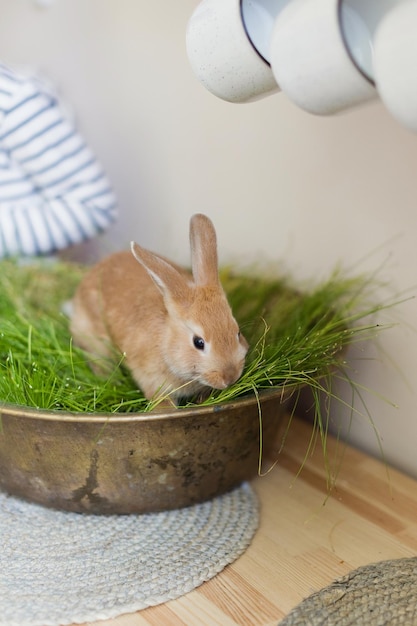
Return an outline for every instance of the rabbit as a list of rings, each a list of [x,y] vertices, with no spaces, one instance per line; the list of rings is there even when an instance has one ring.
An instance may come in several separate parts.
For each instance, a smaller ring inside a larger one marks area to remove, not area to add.
[[[125,251],[113,254],[97,264],[83,278],[72,300],[71,330],[74,342],[88,352],[99,357],[110,357],[118,352],[124,354],[124,363],[130,371],[135,382],[148,400],[157,400],[177,405],[179,400],[197,396],[205,397],[212,389],[224,389],[238,380],[242,373],[249,345],[239,329],[219,280],[216,233],[211,220],[203,214],[196,214],[190,219],[191,273],[162,257],[131,242],[131,252]],[[101,359],[89,363],[97,370]]]

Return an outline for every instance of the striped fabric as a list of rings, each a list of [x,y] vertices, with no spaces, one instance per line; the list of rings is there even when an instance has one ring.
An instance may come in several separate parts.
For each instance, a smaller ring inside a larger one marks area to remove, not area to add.
[[[107,228],[116,216],[116,199],[104,171],[74,126],[65,116],[56,95],[36,78],[25,78],[0,63],[0,257],[19,255],[37,255],[51,253],[90,238]]]

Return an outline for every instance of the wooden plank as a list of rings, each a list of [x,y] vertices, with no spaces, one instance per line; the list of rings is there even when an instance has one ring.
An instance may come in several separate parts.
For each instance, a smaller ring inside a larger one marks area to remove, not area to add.
[[[380,462],[329,437],[327,453],[338,472],[336,487],[329,497],[327,490],[326,468],[319,443],[310,451],[311,425],[296,418],[291,426],[284,450],[278,457],[279,463],[270,473],[252,482],[261,504],[261,520],[259,529],[245,554],[213,579],[187,595],[163,605],[147,609],[135,614],[97,623],[101,626],[190,626],[273,626],[305,597],[359,566],[386,559],[414,556],[417,548],[417,481],[389,468]],[[298,476],[301,464],[304,468]]]

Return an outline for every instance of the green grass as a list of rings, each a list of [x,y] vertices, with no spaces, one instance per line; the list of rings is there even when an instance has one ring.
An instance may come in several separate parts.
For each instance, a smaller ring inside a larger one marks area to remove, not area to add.
[[[389,307],[390,303],[377,304],[373,301],[374,281],[366,276],[347,277],[337,270],[326,280],[308,289],[295,289],[290,278],[243,275],[235,275],[227,269],[222,271],[222,281],[237,319],[250,345],[246,367],[240,380],[226,390],[212,392],[203,404],[208,405],[232,400],[247,394],[259,393],[264,389],[279,387],[292,392],[307,384],[317,393],[327,386],[322,383],[333,375],[346,375],[345,348],[352,343],[372,338],[380,328],[374,319],[379,310]],[[66,316],[61,312],[62,303],[71,297],[84,270],[75,264],[39,262],[22,266],[12,261],[1,261],[0,266],[0,402],[17,404],[42,409],[77,412],[142,412],[154,408],[138,390],[121,362],[107,379],[100,378],[92,373],[82,352],[72,344]],[[331,395],[331,386],[326,392]]]

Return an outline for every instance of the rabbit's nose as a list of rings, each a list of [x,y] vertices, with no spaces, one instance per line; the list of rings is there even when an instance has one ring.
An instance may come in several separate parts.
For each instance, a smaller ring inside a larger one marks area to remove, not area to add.
[[[237,381],[241,374],[241,368],[234,365],[232,365],[223,371],[223,380],[225,387],[225,388]]]

